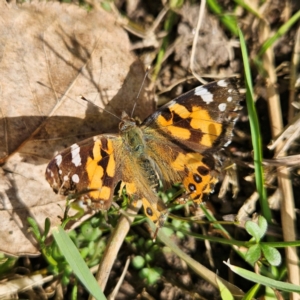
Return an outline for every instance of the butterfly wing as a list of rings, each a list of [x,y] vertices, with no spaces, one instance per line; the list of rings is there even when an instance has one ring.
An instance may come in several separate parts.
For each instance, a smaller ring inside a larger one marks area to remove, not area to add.
[[[74,194],[75,197],[91,201],[91,207],[97,209],[102,209],[106,210],[110,207],[115,187],[121,179],[121,171],[119,155],[121,140],[119,136],[113,135],[99,135],[75,144],[56,155],[50,162],[46,170],[46,178],[54,191],[65,195]]]
[[[148,149],[148,153],[159,167],[163,178],[167,184],[172,184],[178,182],[182,182],[186,190],[195,202],[201,202],[205,195],[208,195],[213,189],[214,185],[217,181],[216,160],[213,154],[222,147],[227,145],[231,140],[233,127],[238,115],[240,96],[235,79],[224,79],[207,84],[190,91],[173,100],[162,107],[144,121],[142,125]]]
[[[145,127],[145,131],[150,133],[154,130],[159,132],[163,137],[184,148],[188,148],[202,153],[206,151],[212,152],[228,144],[231,140],[233,127],[238,116],[239,102],[241,98],[234,78],[229,78],[210,83],[196,88],[182,95],[163,106],[143,122],[142,126]]]

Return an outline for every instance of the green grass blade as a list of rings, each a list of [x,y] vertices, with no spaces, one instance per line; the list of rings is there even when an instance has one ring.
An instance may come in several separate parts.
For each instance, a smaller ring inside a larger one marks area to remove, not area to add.
[[[260,287],[260,284],[255,284],[245,295],[242,300],[250,300],[255,299],[255,297]]]
[[[263,242],[259,243],[262,245],[266,244],[268,246],[276,248],[284,248],[289,246],[294,247],[300,247],[300,240],[295,240],[297,241],[286,241],[268,242],[267,243]]]
[[[73,271],[76,276],[86,288],[89,292],[91,294],[98,300],[105,300],[106,298],[99,286],[95,278],[90,271],[74,244],[70,238],[60,226],[57,229],[53,230],[53,236],[60,250],[71,267]]]
[[[217,278],[216,279],[216,280],[218,284],[221,297],[224,300],[234,300],[234,298],[232,294],[223,283],[222,281]]]
[[[230,263],[224,262],[233,272],[248,280],[253,282],[259,284],[278,290],[283,290],[281,291],[300,293],[300,286],[299,286],[289,283],[278,281],[247,270],[231,265]]]
[[[210,9],[214,14],[218,15],[218,17],[223,24],[233,35],[237,36],[238,34],[236,23],[236,19],[235,16],[228,14],[224,13],[221,6],[219,4],[216,0],[207,0],[207,4]]]
[[[260,19],[264,19],[263,18],[260,13],[253,8],[249,5],[243,0],[235,0],[234,2],[245,9],[246,10],[251,13],[255,16]]]
[[[263,215],[270,224],[271,222],[271,213],[270,209],[268,205],[267,196],[266,190],[264,186],[264,176],[262,162],[262,145],[258,117],[256,111],[255,105],[253,100],[254,98],[253,88],[249,63],[249,59],[248,55],[245,41],[242,33],[239,28],[239,36],[240,40],[244,66],[245,73],[246,95],[246,100],[249,118],[251,133],[254,155],[254,163],[255,175],[256,187],[260,197],[260,202],[262,210]]]
[[[287,33],[288,30],[299,20],[300,16],[300,11],[299,11],[293,15],[287,22],[282,25],[274,35],[265,41],[260,50],[258,54],[259,58],[260,57],[266,52],[268,48],[274,44],[280,37]]]

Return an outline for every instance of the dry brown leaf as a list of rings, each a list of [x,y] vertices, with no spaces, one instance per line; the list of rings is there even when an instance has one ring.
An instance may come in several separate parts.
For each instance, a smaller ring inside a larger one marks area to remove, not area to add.
[[[208,73],[214,73],[224,77],[233,72],[232,63],[234,60],[234,56],[233,45],[229,43],[229,42],[215,17],[206,12],[201,23],[201,27],[197,42],[195,59],[194,63],[195,71],[202,76]],[[178,27],[178,32],[180,41],[175,45],[175,61],[180,61],[183,70],[189,70],[191,53],[190,50],[194,38],[195,30],[199,16],[199,5],[191,5],[187,2],[180,11],[182,17],[182,21]],[[230,62],[230,66],[225,68],[225,66]]]
[[[56,152],[82,139],[117,128],[119,120],[106,112],[100,112],[97,107],[80,99],[81,95],[118,116],[124,110],[130,113],[142,81],[144,72],[143,67],[129,51],[130,45],[127,35],[116,23],[112,16],[105,12],[94,9],[91,13],[73,5],[41,2],[19,5],[0,2],[0,71],[1,75],[0,137],[0,160],[4,163],[0,175],[0,216],[1,220],[0,243],[0,251],[15,255],[28,254],[38,254],[35,241],[29,232],[26,218],[30,216],[36,219],[42,230],[46,216],[50,218],[53,227],[61,221],[58,217],[63,215],[64,199],[54,194],[44,178],[46,165]],[[153,108],[146,99],[139,100],[135,114],[142,118],[149,114]]]

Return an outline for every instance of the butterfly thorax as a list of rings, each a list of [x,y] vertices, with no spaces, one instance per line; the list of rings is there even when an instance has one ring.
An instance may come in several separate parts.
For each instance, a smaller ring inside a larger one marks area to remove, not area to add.
[[[119,126],[120,134],[123,140],[123,144],[127,150],[130,155],[132,160],[137,164],[142,172],[143,177],[147,179],[148,183],[152,189],[156,190],[159,184],[159,177],[157,172],[157,168],[155,164],[151,158],[147,154],[147,147],[144,138],[143,132],[134,119],[129,117],[124,111],[122,114],[122,120]]]

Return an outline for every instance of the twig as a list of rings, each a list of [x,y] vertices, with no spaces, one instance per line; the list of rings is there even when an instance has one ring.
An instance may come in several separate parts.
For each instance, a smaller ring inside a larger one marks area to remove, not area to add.
[[[281,112],[280,99],[277,91],[275,87],[277,83],[277,78],[274,66],[274,52],[272,44],[262,56],[264,68],[268,74],[267,81],[267,89],[269,113],[272,135],[274,137],[278,136],[283,131],[283,125]],[[284,240],[287,241],[294,241],[296,237],[295,226],[295,214],[294,201],[291,182],[288,169],[285,167],[279,167],[277,170],[279,187],[280,187],[283,197],[282,196],[281,210],[282,224]],[[285,247],[286,255],[286,264],[288,271],[288,281],[296,285],[299,285],[299,270],[298,263],[299,259],[297,255],[296,247]],[[259,35],[261,44],[263,44],[271,35],[270,28],[266,22],[263,21],[260,23],[261,27],[261,34]],[[295,300],[300,298],[298,294],[292,292],[290,300],[291,299]]]
[[[206,84],[207,82],[194,71],[194,61],[196,52],[196,48],[199,35],[199,31],[202,23],[205,10],[206,0],[202,0],[200,5],[199,14],[197,25],[193,41],[192,49],[191,53],[190,64],[190,68],[192,73],[202,84]]]
[[[129,231],[131,223],[135,219],[133,217],[122,215],[119,220],[117,225],[113,231],[110,238],[108,242],[97,272],[96,278],[100,287],[104,291],[112,268],[123,242]],[[140,200],[135,207],[128,208],[126,212],[129,214],[135,215],[142,205]],[[91,295],[88,300],[95,300]]]

